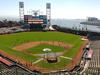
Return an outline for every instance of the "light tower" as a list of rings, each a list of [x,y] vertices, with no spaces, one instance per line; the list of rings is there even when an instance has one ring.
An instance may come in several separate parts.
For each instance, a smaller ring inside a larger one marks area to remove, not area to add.
[[[46,12],[47,18],[47,22],[48,28],[51,24],[51,3],[46,3]]]
[[[19,13],[20,21],[24,21],[24,2],[19,2]]]

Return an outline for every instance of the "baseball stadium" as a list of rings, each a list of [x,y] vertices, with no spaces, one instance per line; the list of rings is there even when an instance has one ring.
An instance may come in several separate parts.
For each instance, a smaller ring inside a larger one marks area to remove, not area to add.
[[[89,32],[86,30],[78,30],[61,27],[57,25],[52,25],[51,22],[51,3],[47,3],[46,6],[46,15],[42,14],[39,14],[39,10],[32,10],[31,13],[33,14],[24,14],[24,2],[19,2],[19,11],[20,21],[16,22],[17,21],[11,21],[3,20],[5,21],[0,21],[0,62],[0,75],[70,75],[71,71],[73,73],[79,73],[79,74],[85,71],[87,67],[87,65],[90,61],[92,57],[93,53],[93,51],[90,47],[90,43],[89,36],[94,32]]]
[[[86,41],[82,41],[80,36],[72,34],[59,32],[20,32],[22,33],[8,34],[4,35],[0,35],[0,53],[13,60],[17,62],[27,66],[30,70],[36,70],[41,72],[45,72],[61,70],[65,70],[65,69],[70,71],[72,69],[80,62],[80,59],[82,55],[82,49],[86,43]]]

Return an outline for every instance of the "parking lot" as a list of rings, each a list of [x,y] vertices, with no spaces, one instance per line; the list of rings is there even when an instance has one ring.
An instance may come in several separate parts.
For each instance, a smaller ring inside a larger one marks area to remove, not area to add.
[[[20,27],[9,27],[11,28],[7,27],[3,27],[5,28],[0,28],[0,34],[7,34],[20,32],[27,31],[27,29],[23,29]]]

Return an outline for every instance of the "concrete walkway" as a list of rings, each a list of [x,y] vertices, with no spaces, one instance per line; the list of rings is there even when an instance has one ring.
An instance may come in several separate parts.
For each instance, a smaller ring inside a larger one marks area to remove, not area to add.
[[[90,61],[91,60],[88,60],[85,65],[84,68],[80,73],[80,75],[82,75],[82,73],[86,71],[88,68]]]

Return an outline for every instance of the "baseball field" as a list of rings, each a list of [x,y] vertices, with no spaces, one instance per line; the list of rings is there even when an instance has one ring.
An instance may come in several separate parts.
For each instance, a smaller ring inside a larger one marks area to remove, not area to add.
[[[71,63],[73,59],[77,56],[77,52],[78,53],[81,46],[84,42],[85,41],[82,41],[80,36],[72,34],[59,32],[22,32],[20,33],[8,34],[4,35],[0,35],[0,51],[1,51],[5,54],[6,54],[10,57],[15,59],[16,60],[20,61],[21,60],[29,62],[31,62],[31,66],[32,64],[37,66],[41,68],[51,69],[55,70],[57,69],[61,69],[66,68],[64,67]],[[47,53],[55,53],[57,55],[58,61],[59,62],[53,63],[49,63],[45,60],[44,55]],[[44,51],[44,49],[51,49],[48,51]]]

